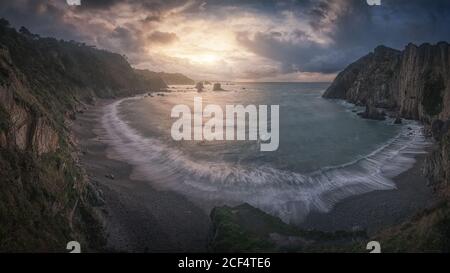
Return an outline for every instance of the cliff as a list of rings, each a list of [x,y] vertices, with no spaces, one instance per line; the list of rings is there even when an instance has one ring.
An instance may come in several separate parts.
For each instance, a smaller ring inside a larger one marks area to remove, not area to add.
[[[51,38],[42,38],[21,27],[20,33],[10,27],[6,20],[0,18],[0,214],[0,251],[55,251],[64,252],[68,241],[76,240],[80,242],[84,251],[100,249],[104,241],[101,226],[96,216],[93,197],[97,195],[94,186],[90,184],[78,162],[76,148],[71,138],[69,127],[71,120],[98,97],[110,98],[118,96],[124,96],[167,87],[161,78],[155,77],[150,79],[142,77],[132,68],[123,56],[74,42],[61,41]]]
[[[444,41],[435,45],[425,44],[418,46],[409,44],[402,52],[382,46],[377,47],[374,51],[358,60],[339,73],[335,80],[322,96],[326,98],[344,99],[355,104],[366,106],[365,116],[371,118],[379,118],[379,108],[384,108],[396,112],[398,117],[419,120],[425,123],[434,137],[438,142],[438,147],[429,156],[425,170],[431,184],[447,183],[450,166],[448,156],[450,149],[446,143],[448,133],[450,113],[450,45]]]
[[[151,79],[152,78],[160,78],[168,85],[194,85],[195,81],[182,74],[178,73],[177,73],[155,72],[147,70],[136,70],[139,74],[143,76]]]
[[[379,234],[375,239],[382,242],[383,248],[388,251],[450,251],[450,245],[450,102],[450,45],[444,41],[435,45],[425,44],[418,46],[409,44],[402,52],[382,46],[376,48],[374,52],[363,57],[343,70],[323,95],[326,98],[343,99],[356,104],[366,106],[365,116],[369,118],[377,118],[381,107],[393,112],[399,117],[418,120],[422,121],[436,142],[436,144],[428,156],[423,167],[423,171],[436,193],[438,201],[434,206],[401,225],[387,229]]]
[[[430,124],[436,118],[445,120],[450,117],[450,45],[444,41],[435,45],[425,44],[418,46],[409,44],[402,52],[382,46],[378,47],[371,53],[363,57],[343,70],[323,95],[326,98],[344,99],[355,104],[387,109],[396,111],[401,117],[420,120]]]

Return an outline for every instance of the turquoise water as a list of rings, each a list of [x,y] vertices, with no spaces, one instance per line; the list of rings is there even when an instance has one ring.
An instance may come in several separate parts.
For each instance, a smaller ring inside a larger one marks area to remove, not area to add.
[[[319,83],[230,83],[221,85],[227,91],[219,92],[208,91],[199,94],[187,86],[173,86],[166,96],[140,97],[122,100],[106,107],[103,119],[105,137],[113,147],[112,156],[125,160],[135,166],[134,177],[140,179],[150,179],[158,187],[177,191],[196,200],[210,204],[236,204],[247,202],[279,217],[288,222],[300,222],[310,210],[328,211],[336,202],[346,197],[371,191],[396,188],[391,178],[412,166],[415,154],[423,151],[425,141],[417,124],[393,125],[391,119],[383,122],[361,119],[354,113],[363,109],[338,101],[327,100],[320,97],[329,84]],[[170,118],[172,106],[179,104],[193,105],[194,96],[202,96],[203,105],[215,104],[223,107],[230,104],[279,105],[280,113],[280,141],[278,150],[271,152],[261,152],[258,141],[173,141],[169,131],[175,119]]]

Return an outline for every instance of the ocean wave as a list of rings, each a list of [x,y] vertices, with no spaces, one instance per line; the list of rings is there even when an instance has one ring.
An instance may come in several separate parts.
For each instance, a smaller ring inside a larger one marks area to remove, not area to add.
[[[137,98],[128,98],[113,103],[105,107],[102,119],[102,129],[100,133],[103,140],[113,147],[111,157],[125,161],[134,166],[133,179],[150,180],[155,186],[176,191],[197,200],[203,200],[219,204],[237,204],[246,202],[280,218],[285,222],[300,223],[311,210],[327,212],[338,202],[347,197],[376,190],[389,190],[397,188],[392,178],[412,167],[415,162],[414,156],[418,153],[422,153],[428,143],[421,132],[421,126],[413,121],[403,126],[398,135],[373,152],[343,165],[323,168],[317,171],[305,174],[279,169],[269,166],[254,167],[242,165],[233,165],[225,162],[213,163],[194,159],[180,150],[169,146],[160,140],[143,136],[120,118],[118,107],[123,101]]]

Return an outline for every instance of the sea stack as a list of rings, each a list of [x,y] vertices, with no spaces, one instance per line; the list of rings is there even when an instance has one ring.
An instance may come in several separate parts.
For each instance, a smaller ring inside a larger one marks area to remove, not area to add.
[[[202,92],[204,88],[203,82],[198,82],[195,87],[196,88],[198,92]]]
[[[213,87],[213,91],[222,91],[225,90],[221,88],[221,84],[219,83],[214,83]]]

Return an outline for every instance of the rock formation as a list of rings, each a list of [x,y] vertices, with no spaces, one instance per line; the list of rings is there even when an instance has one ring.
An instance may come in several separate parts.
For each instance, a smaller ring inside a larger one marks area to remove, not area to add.
[[[202,92],[204,88],[203,82],[198,82],[195,87],[196,88],[198,92]]]
[[[382,110],[379,109],[372,105],[368,104],[365,111],[361,113],[359,113],[357,114],[363,118],[368,119],[381,120],[385,120],[386,118],[386,113]]]
[[[373,52],[363,57],[343,70],[324,94],[324,98],[333,98],[344,99],[355,104],[387,109],[396,111],[404,118],[421,120],[428,123],[437,118],[447,120],[450,116],[450,46],[447,42],[441,42],[435,45],[425,44],[418,46],[409,44],[402,52],[382,46],[377,47]]]
[[[225,90],[221,88],[221,84],[219,83],[214,83],[213,87],[213,91],[223,91]]]

